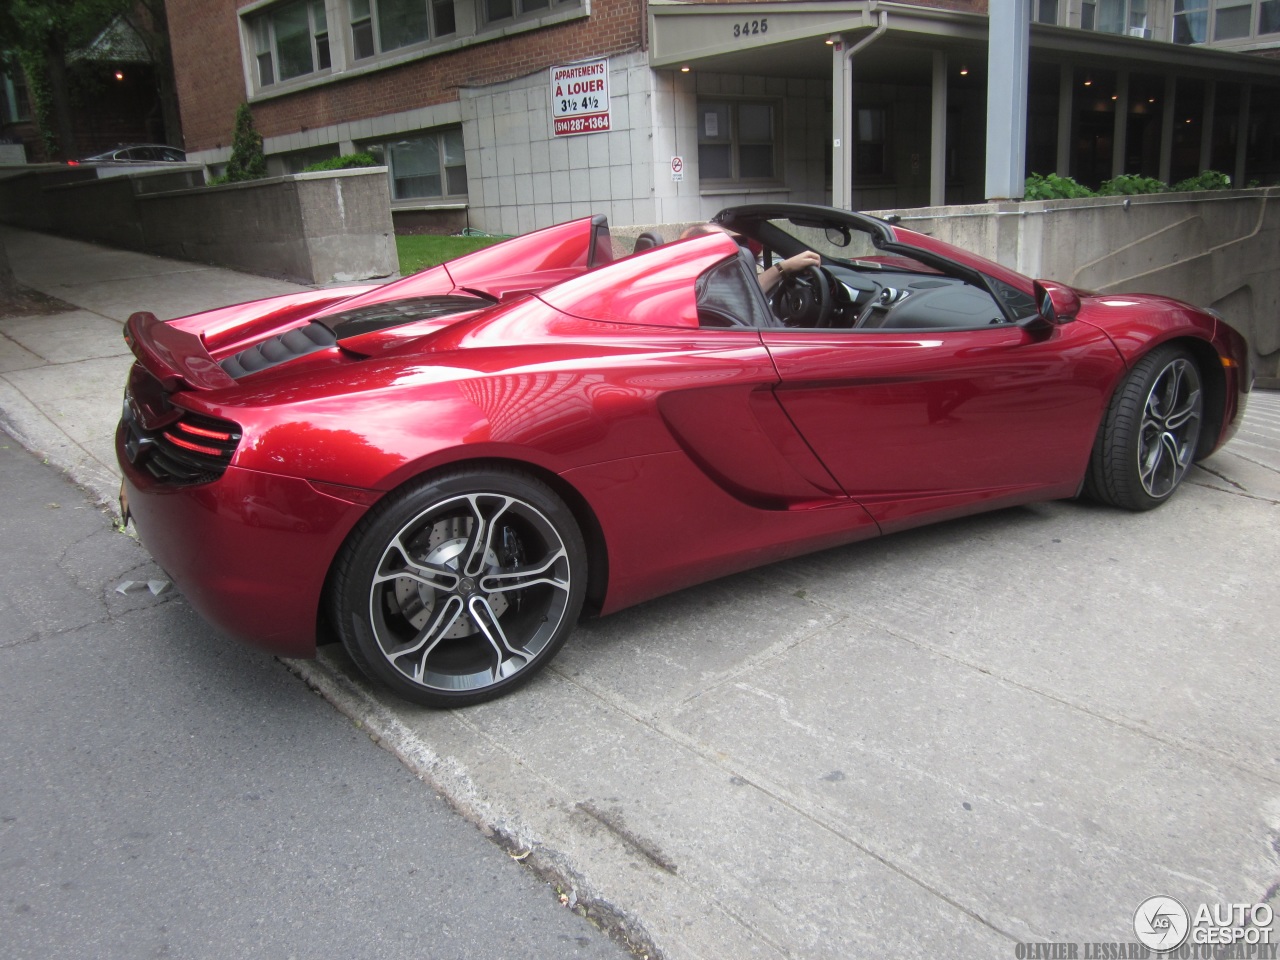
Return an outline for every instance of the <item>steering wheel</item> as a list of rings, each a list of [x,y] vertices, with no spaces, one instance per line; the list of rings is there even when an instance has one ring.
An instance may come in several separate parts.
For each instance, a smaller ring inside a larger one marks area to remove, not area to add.
[[[834,304],[828,279],[821,267],[815,265],[793,274],[785,275],[771,297],[771,306],[775,315],[788,327],[826,327],[830,325]]]

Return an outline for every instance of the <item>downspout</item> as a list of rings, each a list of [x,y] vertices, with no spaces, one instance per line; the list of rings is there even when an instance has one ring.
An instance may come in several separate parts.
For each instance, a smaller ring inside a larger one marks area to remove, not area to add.
[[[833,129],[837,134],[834,148],[832,204],[837,208],[852,209],[852,185],[855,127],[853,120],[853,94],[852,65],[853,57],[875,42],[888,31],[888,12],[877,8],[876,0],[871,0],[866,11],[877,13],[878,23],[873,32],[842,52],[836,95],[833,99]]]

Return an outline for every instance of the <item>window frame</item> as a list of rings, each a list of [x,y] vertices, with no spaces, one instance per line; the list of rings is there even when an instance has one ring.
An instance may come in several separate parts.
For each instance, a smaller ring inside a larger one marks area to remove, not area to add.
[[[240,40],[241,68],[246,97],[251,104],[373,73],[501,38],[510,38],[591,17],[594,0],[548,0],[548,6],[518,17],[502,19],[491,24],[482,21],[483,5],[462,0],[421,0],[428,13],[428,39],[386,51],[379,49],[380,39],[372,10],[367,23],[374,54],[356,58],[356,45],[352,30],[350,0],[315,0],[326,13],[329,66],[282,82],[278,76],[278,57],[270,43],[272,82],[264,84],[258,58],[260,52],[256,34],[261,21],[293,0],[251,0],[236,10]]]
[[[331,32],[325,0],[284,0],[254,10],[243,18],[247,33],[247,49],[254,89],[261,91],[278,89],[284,85],[313,80],[319,75],[328,75],[332,70]],[[281,59],[276,27],[276,15],[287,8],[301,5],[306,10],[312,69],[286,78],[281,76]],[[272,78],[264,80],[263,57],[267,57]],[[318,26],[317,10],[323,19],[323,26]]]
[[[1080,29],[1115,36],[1133,36],[1137,35],[1148,38],[1152,35],[1150,25],[1152,13],[1152,5],[1158,0],[1118,0],[1123,8],[1121,17],[1122,25],[1119,31],[1103,29],[1099,24],[1101,9],[1106,0],[1082,0],[1079,4],[1080,18]],[[1135,18],[1140,18],[1140,23],[1134,24]],[[1135,4],[1142,9],[1135,10]],[[1140,34],[1134,33],[1141,30]]]
[[[1261,31],[1263,9],[1268,3],[1277,4],[1278,0],[1182,0],[1182,5],[1191,9],[1177,9],[1178,3],[1172,4],[1169,41],[1180,46],[1202,46],[1220,48],[1240,47],[1265,42],[1267,38],[1280,37],[1280,23],[1274,31]],[[1248,33],[1226,38],[1218,38],[1220,28],[1219,13],[1228,10],[1248,9]],[[1180,19],[1195,14],[1204,14],[1204,40],[1178,40],[1178,23]]]
[[[456,0],[417,0],[424,14],[426,29],[426,37],[390,48],[383,48],[382,18],[383,13],[379,6],[384,0],[342,0],[341,8],[345,13],[345,25],[350,42],[351,64],[360,66],[409,51],[416,50],[457,35]],[[373,52],[361,55],[358,51],[358,43],[356,39],[356,26],[367,22],[369,26],[369,37]],[[452,24],[448,32],[441,32],[439,27],[440,11],[445,6],[449,6]],[[368,14],[357,19],[353,7],[358,1],[367,7]]]
[[[781,170],[783,159],[781,131],[783,127],[783,99],[772,97],[706,95],[696,99],[699,164],[699,186],[711,188],[735,187],[747,189],[778,187],[782,182]],[[743,177],[741,171],[741,151],[744,146],[762,146],[760,141],[743,142],[740,138],[740,111],[743,106],[767,106],[771,112],[771,159],[772,173],[767,177]],[[703,153],[703,146],[727,145],[729,149],[730,177],[711,177],[706,174]],[[727,106],[730,129],[727,140],[705,136],[705,119],[709,107]]]
[[[583,0],[509,0],[512,10],[512,14],[494,18],[490,11],[490,0],[476,0],[478,30],[494,25],[524,22],[557,13],[566,8],[583,5]],[[540,3],[539,6],[526,8],[526,4]]]
[[[406,132],[393,136],[364,141],[358,144],[359,149],[370,152],[387,167],[388,187],[393,209],[428,206],[455,206],[469,203],[469,178],[467,172],[462,126],[458,123],[443,126]],[[410,178],[397,176],[397,164],[393,148],[406,142],[434,138],[437,154],[437,168],[442,192],[438,195],[424,194],[397,197],[397,180]],[[456,174],[460,169],[465,189],[459,193],[448,193],[451,169]],[[446,136],[457,135],[458,163],[449,163]]]

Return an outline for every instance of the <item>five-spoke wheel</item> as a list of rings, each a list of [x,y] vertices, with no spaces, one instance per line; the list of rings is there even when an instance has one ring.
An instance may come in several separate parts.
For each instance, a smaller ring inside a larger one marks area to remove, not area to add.
[[[586,575],[585,546],[572,513],[551,490],[531,476],[502,470],[446,473],[392,496],[355,529],[336,569],[331,600],[334,621],[345,646],[361,669],[407,698],[431,706],[456,706],[494,698],[522,683],[551,659],[575,624],[583,603]]]
[[[1086,492],[1105,502],[1133,510],[1147,510],[1167,500],[1182,480],[1196,457],[1204,411],[1200,372],[1193,357],[1179,346],[1163,346],[1136,363],[1113,398],[1097,438],[1086,484]]]

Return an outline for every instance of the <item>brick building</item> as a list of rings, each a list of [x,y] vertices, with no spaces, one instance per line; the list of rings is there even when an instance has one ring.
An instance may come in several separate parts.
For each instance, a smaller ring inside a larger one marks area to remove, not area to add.
[[[987,0],[880,3],[875,0],[782,0],[729,3],[656,0],[168,0],[187,154],[215,168],[228,158],[234,109],[247,98],[276,174],[355,149],[372,150],[386,162],[398,230],[473,227],[509,234],[601,211],[616,225],[693,221],[731,203],[779,199],[876,209],[984,200],[989,58]],[[1244,182],[1280,179],[1280,60],[1256,55],[1280,47],[1280,0],[1028,0],[1031,22],[1025,122],[1026,170],[1067,173],[1094,185],[1119,171],[1173,181],[1212,166]]]

